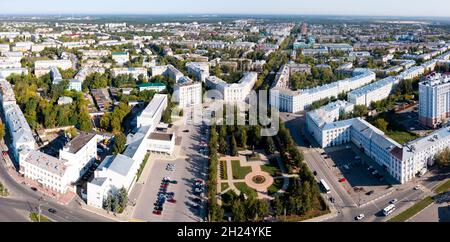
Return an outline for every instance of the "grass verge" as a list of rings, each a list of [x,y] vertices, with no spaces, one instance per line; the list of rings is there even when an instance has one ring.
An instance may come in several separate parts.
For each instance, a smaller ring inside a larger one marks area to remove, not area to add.
[[[240,161],[238,160],[233,160],[231,161],[232,165],[232,170],[233,178],[236,179],[244,179],[246,175],[252,171],[251,167],[244,167],[240,166]]]
[[[234,183],[235,187],[239,190],[245,194],[250,197],[256,197],[257,195],[256,191],[248,186],[245,182],[237,182],[239,183]]]
[[[390,222],[403,222],[414,216],[414,215],[418,213],[428,206],[430,204],[434,201],[433,200],[429,195],[428,197],[426,197],[422,200],[415,204],[411,207],[389,220],[387,221]]]
[[[39,216],[37,212],[32,212],[29,214],[29,218],[30,218],[32,222],[53,222],[50,219],[41,214],[40,216],[40,220],[39,221]]]

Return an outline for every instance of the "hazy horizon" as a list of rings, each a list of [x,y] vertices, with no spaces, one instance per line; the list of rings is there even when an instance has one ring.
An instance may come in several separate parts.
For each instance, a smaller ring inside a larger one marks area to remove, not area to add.
[[[397,0],[393,1],[389,0],[368,1],[354,0],[318,0],[314,1],[302,0],[279,0],[275,1],[267,0],[236,0],[218,1],[196,0],[172,0],[168,1],[156,0],[147,1],[143,0],[129,0],[125,2],[118,0],[99,0],[95,1],[81,0],[76,1],[62,0],[42,0],[38,1],[28,0],[18,0],[14,1],[0,1],[0,15],[68,15],[72,14],[81,15],[116,15],[120,14],[127,15],[253,15],[293,15],[297,16],[306,15],[331,16],[355,16],[378,17],[450,17],[450,1],[442,0]]]

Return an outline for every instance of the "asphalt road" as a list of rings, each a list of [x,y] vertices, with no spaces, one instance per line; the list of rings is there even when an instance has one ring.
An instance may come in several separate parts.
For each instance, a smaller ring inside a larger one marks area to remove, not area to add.
[[[80,207],[75,201],[67,205],[63,205],[59,204],[52,199],[44,196],[40,203],[39,200],[42,196],[41,193],[32,191],[29,187],[15,182],[6,171],[4,160],[1,157],[0,162],[0,181],[6,186],[10,192],[11,196],[6,198],[0,198],[0,221],[23,221],[24,215],[28,216],[29,212],[38,211],[39,202],[41,205],[42,214],[48,217],[54,221],[67,222],[107,222],[111,220],[99,215],[87,211],[80,208]],[[49,207],[58,211],[54,214],[48,212]],[[1,212],[2,210],[9,211],[5,213]]]

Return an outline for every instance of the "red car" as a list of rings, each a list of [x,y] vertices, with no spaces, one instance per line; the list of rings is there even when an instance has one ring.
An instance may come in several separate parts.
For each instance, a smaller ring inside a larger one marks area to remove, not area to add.
[[[167,188],[168,186],[168,184],[163,184],[159,187],[162,188]]]
[[[343,178],[339,179],[339,182],[345,182],[346,180],[346,178]]]
[[[154,209],[153,214],[157,215],[161,215],[163,213],[159,210],[155,210]]]
[[[174,203],[176,203],[176,200],[172,198],[168,200],[167,201],[167,202]]]

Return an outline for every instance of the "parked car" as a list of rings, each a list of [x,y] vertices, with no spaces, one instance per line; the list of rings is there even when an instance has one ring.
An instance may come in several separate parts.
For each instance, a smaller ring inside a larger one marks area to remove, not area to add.
[[[331,203],[335,203],[335,199],[332,197],[329,198],[329,199]]]
[[[52,208],[49,208],[48,211],[53,214],[57,213],[56,212],[56,210]]]
[[[373,194],[375,192],[372,190],[366,193],[367,196],[368,194],[368,196]]]
[[[313,175],[316,176],[317,175],[317,171],[313,171]]]
[[[359,214],[359,215],[355,217],[355,220],[361,220],[366,216],[363,214]]]
[[[31,187],[32,192],[33,191],[37,191],[37,188],[35,187]]]
[[[174,203],[175,205],[176,201],[174,198],[170,198],[172,199],[168,199],[167,202],[172,203]]]
[[[391,200],[390,203],[393,204],[397,203],[398,199],[395,198]]]
[[[188,132],[190,131],[188,130],[183,130],[183,132],[187,133]]]
[[[163,212],[159,210],[155,210],[154,209],[153,214],[157,215],[161,215],[162,213]]]
[[[414,188],[414,190],[419,190],[420,189],[420,185],[416,185]]]
[[[343,182],[347,181],[346,178],[343,178],[339,179],[339,182]]]

